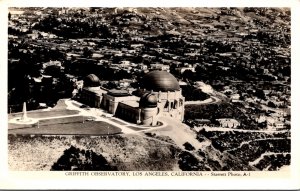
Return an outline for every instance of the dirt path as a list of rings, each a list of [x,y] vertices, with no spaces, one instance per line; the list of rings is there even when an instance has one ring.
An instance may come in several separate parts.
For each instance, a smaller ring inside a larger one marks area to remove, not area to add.
[[[273,137],[275,138],[272,138],[258,139],[246,141],[244,141],[239,145],[240,146],[226,151],[228,152],[229,151],[233,151],[238,149],[242,147],[243,145],[248,144],[255,141],[259,141],[270,140],[283,140],[290,139],[290,137],[286,138],[279,138]]]
[[[262,154],[260,154],[262,155],[255,160],[251,162],[249,162],[249,164],[254,166],[255,165],[259,163],[264,157],[265,156],[278,155],[282,154],[283,155],[291,154],[288,152],[279,153],[271,152],[267,152]]]
[[[260,133],[282,133],[290,131],[288,130],[256,130],[240,129],[229,128],[217,127],[202,127],[207,131],[222,131],[226,132],[230,131],[243,132]]]

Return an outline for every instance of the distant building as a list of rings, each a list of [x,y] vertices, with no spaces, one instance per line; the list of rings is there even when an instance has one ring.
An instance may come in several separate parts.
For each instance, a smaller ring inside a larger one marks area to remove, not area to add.
[[[63,67],[60,61],[48,61],[50,62],[43,63],[42,69],[43,68],[44,69],[48,67],[49,66],[57,66],[61,68],[62,70]]]
[[[228,128],[237,128],[240,124],[237,120],[229,118],[222,118],[218,119],[215,119],[220,123],[221,127]]]
[[[240,95],[236,93],[237,94],[234,94],[230,95],[231,100],[234,101],[239,100],[240,99]]]
[[[144,64],[140,64],[139,67],[141,70],[147,70],[148,68],[148,66]]]
[[[182,67],[176,68],[177,72],[180,74],[184,73],[186,70],[191,70],[189,71],[195,72],[195,67],[189,66],[187,67]]]
[[[170,68],[170,66],[169,65],[159,64],[150,64],[151,69],[154,70],[160,70],[169,72]]]

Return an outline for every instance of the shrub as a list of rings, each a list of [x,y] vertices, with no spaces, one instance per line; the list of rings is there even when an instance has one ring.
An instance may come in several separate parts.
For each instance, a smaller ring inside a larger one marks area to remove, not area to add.
[[[182,145],[186,148],[184,149],[191,151],[196,149],[188,142],[186,142]]]
[[[198,159],[193,155],[190,153],[186,151],[184,151],[179,154],[179,158],[178,165],[179,163],[179,168],[184,171],[198,171],[203,170],[203,164],[199,163]]]
[[[85,171],[89,170],[90,171],[106,171],[117,170],[116,168],[109,165],[107,161],[101,154],[99,155],[94,152],[91,150],[80,150],[80,149],[73,146],[69,147],[71,148],[65,150],[63,155],[59,158],[57,162],[52,165],[51,170],[55,171],[64,170]]]

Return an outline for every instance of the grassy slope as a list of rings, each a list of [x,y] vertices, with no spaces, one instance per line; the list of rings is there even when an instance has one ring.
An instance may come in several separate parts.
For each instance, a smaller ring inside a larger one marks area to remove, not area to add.
[[[43,170],[47,171],[51,169],[51,167],[63,153],[64,150],[68,149],[72,145],[78,148],[87,150],[88,149],[92,149],[95,153],[103,155],[112,166],[117,166],[118,170],[178,170],[177,161],[174,156],[179,150],[170,145],[152,140],[146,139],[140,136],[134,135],[126,135],[110,137],[106,137],[70,136],[43,136],[17,135],[19,136],[9,135],[9,166],[10,170]]]

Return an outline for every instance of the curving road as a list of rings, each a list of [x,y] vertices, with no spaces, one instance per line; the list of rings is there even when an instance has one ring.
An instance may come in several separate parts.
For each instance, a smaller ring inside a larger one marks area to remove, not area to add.
[[[221,100],[218,98],[214,96],[211,96],[211,97],[205,100],[199,101],[201,100],[195,101],[185,101],[185,105],[199,105],[210,104],[219,103]]]

